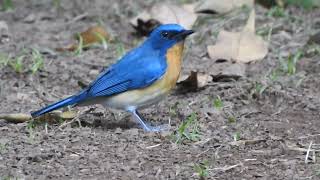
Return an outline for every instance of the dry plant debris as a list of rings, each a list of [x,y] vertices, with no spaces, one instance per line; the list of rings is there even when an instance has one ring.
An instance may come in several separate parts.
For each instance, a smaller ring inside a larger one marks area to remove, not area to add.
[[[255,35],[255,12],[256,11],[252,10],[249,17],[246,25],[241,32],[230,32],[222,30],[218,35],[216,44],[208,46],[207,49],[209,55],[211,59],[215,60],[222,59],[239,63],[246,63],[263,59],[267,55],[268,51],[268,43],[263,40],[262,37]]]
[[[38,118],[35,118],[41,121],[44,121],[55,122],[61,119],[64,120],[68,120],[72,119],[76,117],[77,113],[73,111],[67,111],[63,112],[59,111],[54,111],[50,113],[49,113]],[[9,122],[16,123],[21,123],[29,121],[33,119],[30,114],[24,113],[11,113],[9,114],[0,114],[0,119],[3,119]]]
[[[201,1],[196,5],[195,10],[196,12],[201,13],[205,13],[222,14],[227,13],[237,8],[239,8],[243,6],[253,7],[254,3],[254,0],[223,0],[225,1],[217,0],[203,0],[205,1]]]
[[[104,43],[102,42],[105,41],[111,41],[112,39],[110,34],[106,32],[106,31],[103,27],[96,25],[98,26],[93,26],[89,28],[85,31],[75,35],[75,37],[77,40],[82,42],[82,47],[88,47],[94,44]],[[55,50],[60,51],[74,51],[78,48],[79,44],[80,43],[74,43],[76,44],[72,44],[66,47],[58,48]]]
[[[213,79],[211,75],[204,73],[197,72],[193,71],[191,71],[190,75],[186,76],[181,76],[178,81],[177,83],[178,87],[178,91],[183,92],[193,92],[205,87],[206,86],[211,82],[212,82]]]
[[[189,5],[181,6],[176,5],[172,4],[162,3],[158,3],[154,5],[148,10],[144,11],[137,16],[133,18],[130,22],[133,27],[138,30],[148,31],[149,32],[144,32],[140,34],[149,34],[153,28],[158,24],[156,22],[163,24],[176,23],[181,25],[187,29],[191,29],[197,18],[197,14],[193,12]],[[144,26],[148,27],[145,29],[142,27]]]

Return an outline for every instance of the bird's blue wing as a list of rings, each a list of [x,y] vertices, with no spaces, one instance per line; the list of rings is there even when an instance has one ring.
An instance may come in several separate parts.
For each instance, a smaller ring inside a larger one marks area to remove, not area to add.
[[[123,63],[118,63],[105,70],[88,88],[87,91],[89,97],[109,96],[123,92],[128,90],[137,89],[149,86],[154,82],[162,77],[166,70],[167,66],[165,59],[161,59],[160,57],[150,56],[136,59],[135,58],[127,61]]]

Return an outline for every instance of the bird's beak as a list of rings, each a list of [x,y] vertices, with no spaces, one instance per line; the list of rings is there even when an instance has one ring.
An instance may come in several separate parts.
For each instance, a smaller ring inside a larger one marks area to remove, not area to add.
[[[175,35],[174,38],[175,39],[178,41],[184,40],[185,38],[195,32],[192,30],[184,30],[180,32]]]

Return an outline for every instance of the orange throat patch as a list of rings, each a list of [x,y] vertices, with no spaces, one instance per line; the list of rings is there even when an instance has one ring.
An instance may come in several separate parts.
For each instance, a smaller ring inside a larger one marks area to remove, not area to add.
[[[179,77],[181,69],[182,59],[183,52],[184,46],[184,42],[181,42],[168,49],[166,57],[167,61],[167,70],[163,78],[167,82],[165,83],[168,87],[170,89],[174,87]]]

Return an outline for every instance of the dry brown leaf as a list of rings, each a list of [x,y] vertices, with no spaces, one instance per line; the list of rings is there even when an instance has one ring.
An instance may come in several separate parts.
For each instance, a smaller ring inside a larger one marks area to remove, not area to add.
[[[161,23],[156,20],[152,19],[146,20],[148,21],[144,21],[141,19],[137,19],[137,24],[136,26],[132,26],[137,30],[135,31],[139,34],[138,35],[144,36],[148,36],[152,30],[161,24]]]
[[[215,45],[211,45],[207,47],[208,53],[211,59],[215,60],[222,59],[229,60],[237,62],[247,63],[249,62],[263,59],[266,55],[268,51],[268,43],[263,40],[262,37],[255,35],[255,12],[253,9],[249,17],[246,25],[241,32],[235,32],[221,31],[217,37],[217,41]]]
[[[28,121],[32,119],[31,115],[29,114],[18,113],[15,113],[11,114],[0,114],[0,119],[3,119],[10,122],[16,123],[20,123]]]
[[[190,72],[192,73],[188,76],[181,76],[179,79],[177,83],[178,87],[178,91],[183,92],[193,92],[198,90],[206,86],[211,82],[213,78],[210,75],[203,73],[192,71]]]
[[[37,118],[35,119],[42,121],[55,122],[61,119],[65,120],[69,120],[75,118],[77,114],[76,112],[72,111],[60,112],[62,111],[53,111],[49,113],[44,115]],[[21,123],[26,122],[32,119],[33,119],[30,114],[20,113],[13,113],[9,114],[0,114],[0,119],[3,119],[9,122],[16,123]]]
[[[203,0],[198,3],[195,8],[195,11],[199,13],[208,13],[221,14],[229,12],[236,8],[237,8],[241,7],[245,5],[249,7],[253,7],[254,4],[254,0],[212,0]]]
[[[83,47],[87,47],[96,43],[102,43],[102,38],[103,38],[107,41],[108,41],[112,40],[111,36],[107,33],[103,27],[99,26],[95,26],[88,28],[86,31],[82,32],[79,34],[75,35],[75,37],[79,42],[80,36],[82,39]],[[78,43],[76,44],[72,44],[66,47],[60,48],[56,48],[57,51],[75,51],[78,47]]]
[[[147,22],[151,20],[153,20],[157,21],[161,24],[165,24],[174,23],[182,25],[183,27],[187,29],[191,29],[197,18],[197,15],[193,12],[191,7],[187,5],[185,5],[181,7],[176,5],[163,3],[157,3],[148,10],[143,12],[131,20],[130,23],[137,29],[139,29],[138,19],[141,22]]]
[[[64,120],[68,119],[72,119],[76,117],[77,115],[78,114],[74,111],[66,111],[61,113],[57,116],[60,118],[64,119]]]

